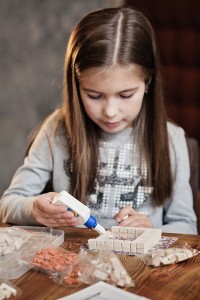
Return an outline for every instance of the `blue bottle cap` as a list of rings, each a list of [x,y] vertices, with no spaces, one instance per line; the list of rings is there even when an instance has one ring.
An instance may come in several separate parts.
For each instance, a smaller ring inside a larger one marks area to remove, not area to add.
[[[84,225],[89,228],[91,228],[95,229],[98,233],[103,234],[107,231],[99,224],[97,222],[94,216],[90,215],[90,216],[87,221],[86,221]]]
[[[97,224],[97,222],[94,216],[90,215],[90,216],[86,222],[84,224],[86,227],[91,228],[95,228]]]

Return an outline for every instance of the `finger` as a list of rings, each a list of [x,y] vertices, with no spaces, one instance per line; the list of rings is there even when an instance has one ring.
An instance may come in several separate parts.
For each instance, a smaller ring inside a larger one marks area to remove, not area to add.
[[[58,206],[50,204],[48,200],[46,199],[42,199],[41,201],[41,198],[38,202],[36,199],[33,204],[35,208],[44,213],[49,214],[55,214],[62,213],[66,212],[66,208],[63,206]]]
[[[65,211],[64,213],[60,213],[56,214],[58,213],[53,214],[45,213],[42,211],[38,210],[35,214],[38,218],[41,217],[39,218],[49,219],[47,218],[52,219],[57,219],[70,220],[74,218],[77,219],[73,216],[75,215],[71,212]]]
[[[128,217],[126,216],[137,214],[137,211],[135,210],[130,206],[125,206],[127,207],[122,208],[115,216],[116,221],[120,223],[121,221],[122,223],[123,219],[125,219]]]
[[[147,228],[145,227],[152,228],[153,226],[153,225],[151,221],[148,217],[143,215],[137,214],[138,215],[131,216],[127,219],[125,220],[120,223],[120,226],[133,227],[143,227]]]
[[[42,195],[50,202],[48,203],[52,203],[52,202],[54,198],[58,193],[54,192],[50,192]]]
[[[75,218],[75,217],[71,219],[61,218],[56,218],[44,217],[38,216],[37,219],[38,222],[43,224],[47,226],[55,227],[62,226],[77,226],[78,224],[77,218]]]

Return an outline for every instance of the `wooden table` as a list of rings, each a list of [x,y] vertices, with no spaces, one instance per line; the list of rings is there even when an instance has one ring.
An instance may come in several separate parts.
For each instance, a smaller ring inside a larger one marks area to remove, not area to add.
[[[138,257],[121,254],[119,256],[123,264],[135,283],[135,287],[127,288],[126,290],[153,300],[175,300],[200,299],[200,255],[198,255],[185,261],[179,263],[157,268],[146,266]],[[15,284],[22,290],[22,294],[14,298],[16,300],[53,300],[73,293],[87,286],[86,284],[81,284],[77,287],[67,287],[54,283],[46,274],[31,270],[19,278],[11,281]],[[90,229],[76,228],[64,228],[58,228],[65,231],[65,243],[61,246],[68,250],[72,250],[78,253],[80,246],[86,243],[89,237],[90,238],[98,236],[95,231]],[[164,234],[168,236],[177,236],[178,240],[172,245],[181,246],[187,244],[196,249],[200,250],[200,235],[192,235]]]

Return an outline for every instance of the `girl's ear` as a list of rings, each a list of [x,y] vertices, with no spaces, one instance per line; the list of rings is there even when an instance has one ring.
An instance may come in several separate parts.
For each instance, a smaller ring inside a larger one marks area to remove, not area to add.
[[[147,83],[147,88],[148,88],[151,82],[152,78],[151,76],[149,80]]]
[[[148,93],[148,89],[151,82],[152,77],[151,79],[150,77],[149,81],[145,84],[145,93],[147,94]]]

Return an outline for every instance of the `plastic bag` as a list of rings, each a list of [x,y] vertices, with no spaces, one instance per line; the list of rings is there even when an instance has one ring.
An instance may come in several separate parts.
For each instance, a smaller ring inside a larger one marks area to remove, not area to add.
[[[79,273],[79,269],[78,265],[76,265],[69,267],[69,268],[62,272],[50,272],[49,274],[49,278],[53,280],[55,282],[62,285],[67,286],[78,286],[76,285],[80,284]]]
[[[30,263],[29,265],[30,260],[35,254],[37,250],[52,245],[56,247],[60,246],[64,241],[64,231],[50,228],[48,227],[22,226],[14,226],[10,227],[1,228],[0,231],[1,240],[0,243],[0,278],[6,279],[8,280],[15,279],[21,276],[31,268]]]
[[[176,247],[164,249],[157,249],[153,251],[149,252],[145,255],[139,257],[148,265],[152,265],[150,266],[156,267],[173,264],[173,263],[177,263],[188,259],[200,253],[197,249],[195,249],[191,248],[188,244],[186,244],[182,247]]]
[[[87,284],[93,284],[99,281],[103,281],[116,286],[123,287],[127,287],[134,286],[134,283],[132,279],[129,275],[119,259],[117,255],[110,251],[102,251],[90,253],[82,249],[79,254],[78,273],[79,280]]]
[[[78,284],[83,283],[91,285],[100,281],[103,281],[115,286],[122,287],[129,287],[134,286],[134,282],[127,272],[119,259],[117,255],[110,251],[102,251],[90,253],[82,248],[78,256],[78,263],[63,271],[59,272],[50,272],[50,279],[57,283],[67,286],[73,286]]]
[[[27,241],[28,237],[28,236],[24,231],[14,227],[10,227],[6,228],[1,228],[0,231],[0,256],[2,256],[2,257],[6,255],[11,254],[15,252],[21,248],[23,244]]]
[[[71,271],[72,267],[78,263],[78,256],[79,255],[74,252],[65,250],[61,247],[56,248],[54,247],[49,247],[37,251],[35,255],[32,258],[30,262],[37,270],[45,272],[54,271],[60,273],[67,271]]]

